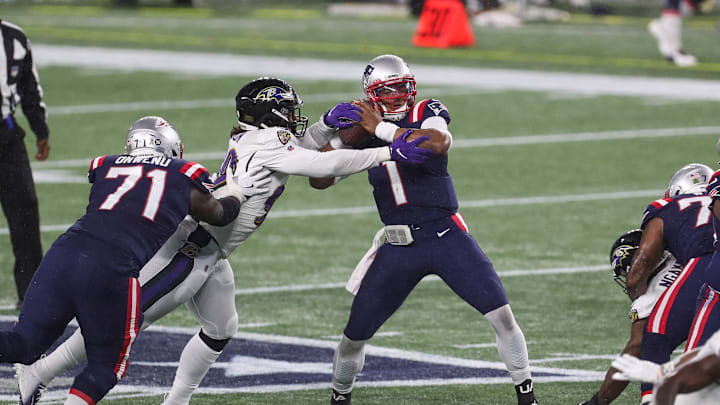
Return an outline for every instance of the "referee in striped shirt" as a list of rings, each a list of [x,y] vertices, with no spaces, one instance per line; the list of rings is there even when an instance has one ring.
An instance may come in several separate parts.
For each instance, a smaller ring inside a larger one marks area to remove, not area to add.
[[[30,42],[20,27],[5,21],[0,20],[0,92],[0,202],[9,227],[11,241],[15,258],[14,274],[18,298],[17,307],[21,306],[27,288],[42,258],[42,248],[40,239],[38,205],[34,184],[24,140],[25,132],[18,124],[14,116],[16,106],[20,105],[37,139],[37,160],[46,160],[49,154],[49,131],[47,120],[46,107],[42,98],[43,94],[36,68],[32,59]]]

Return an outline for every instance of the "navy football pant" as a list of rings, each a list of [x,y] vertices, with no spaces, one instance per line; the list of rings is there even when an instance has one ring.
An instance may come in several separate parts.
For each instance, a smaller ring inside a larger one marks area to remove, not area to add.
[[[382,245],[363,280],[352,305],[350,316],[344,332],[345,336],[352,340],[366,340],[372,337],[387,319],[397,310],[421,279],[429,274],[436,274],[461,298],[483,314],[508,304],[503,286],[489,259],[470,235],[448,218],[423,227],[420,231],[413,231],[414,242],[408,246]]]
[[[41,244],[39,226],[38,202],[27,152],[23,138],[24,134],[21,128],[17,127],[7,133],[0,134],[0,174],[0,203],[8,224],[15,262],[14,267],[14,276],[18,298],[22,301],[31,279],[42,259],[43,254]]]
[[[707,255],[690,259],[671,286],[666,289],[660,297],[647,321],[643,336],[641,347],[641,358],[659,364],[669,361],[672,353],[675,348],[687,339],[694,314],[695,304],[698,294],[698,290],[705,280],[705,269],[711,260],[712,255]],[[652,384],[642,383],[641,388],[643,396],[650,394],[652,390]]]
[[[86,367],[75,379],[71,392],[90,403],[98,402],[119,380],[126,372],[131,347],[142,321],[142,313],[140,309],[140,285],[136,279],[113,269],[112,254],[107,254],[107,248],[87,238],[60,238],[47,252],[28,290],[18,321],[11,331],[0,332],[0,361],[5,362],[19,362],[27,365],[38,359],[62,333],[70,320],[76,317],[85,340],[88,363]]]
[[[720,298],[720,292],[706,283],[701,286],[697,299],[696,311],[690,331],[686,347],[686,351],[692,350],[704,344],[716,331],[720,329],[720,305],[717,305]]]

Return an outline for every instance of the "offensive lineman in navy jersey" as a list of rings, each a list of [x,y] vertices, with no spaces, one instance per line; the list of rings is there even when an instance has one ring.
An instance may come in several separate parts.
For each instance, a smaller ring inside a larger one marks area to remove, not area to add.
[[[632,323],[630,339],[621,353],[643,358],[658,364],[668,361],[673,350],[685,340],[691,321],[698,289],[703,281],[703,269],[709,261],[712,247],[712,228],[709,221],[709,198],[703,192],[713,171],[703,164],[690,164],[681,168],[672,176],[665,193],[666,197],[650,203],[643,215],[641,226],[643,230],[634,247],[626,246],[612,253],[617,278],[633,302],[631,316]],[[598,392],[589,400],[578,405],[607,405],[617,398],[627,386],[626,381],[617,381],[614,376],[617,370],[610,367]],[[678,261],[672,270],[661,277],[660,273],[667,258],[666,250]],[[652,385],[646,384],[641,387],[643,404],[651,400]],[[621,261],[628,268],[617,268]],[[642,260],[634,261],[639,253]],[[622,282],[627,276],[627,283]]]
[[[665,250],[669,251],[683,268],[677,278],[659,298],[643,329],[640,358],[659,364],[668,361],[673,350],[686,339],[692,319],[698,290],[704,281],[704,269],[711,260],[713,234],[708,207],[711,199],[705,194],[705,186],[713,170],[703,164],[689,164],[678,170],[670,181],[665,197],[649,204],[643,216],[641,226],[643,234],[639,247],[633,258],[627,277],[627,291],[632,301],[645,293],[650,279]],[[652,385],[644,382],[641,386],[641,402],[646,403],[651,400]],[[599,404],[610,403],[601,400]]]
[[[75,317],[84,336],[88,362],[86,367],[75,379],[65,405],[91,405],[101,400],[126,372],[129,354],[142,320],[138,272],[175,230],[179,222],[188,214],[213,224],[224,225],[234,220],[244,199],[241,186],[233,186],[235,193],[217,201],[210,193],[208,171],[199,164],[182,160],[182,144],[178,135],[167,122],[162,122],[169,130],[163,131],[141,127],[128,132],[125,155],[102,156],[92,160],[87,178],[92,184],[86,214],[57,239],[46,253],[29,288],[17,322],[11,331],[0,332],[0,361],[28,364],[38,359],[64,331],[67,324]],[[26,403],[34,403],[32,398]]]
[[[393,55],[383,55],[375,58],[366,66],[363,81],[365,91],[372,103],[357,103],[356,108],[342,102],[326,114],[318,126],[342,128],[348,121],[356,121],[376,137],[370,144],[388,144],[401,137],[413,140],[425,135],[430,138],[419,145],[434,153],[427,161],[420,165],[403,162],[386,162],[368,172],[379,214],[384,224],[385,243],[377,242],[377,251],[367,253],[357,268],[366,270],[364,276],[353,275],[361,280],[342,339],[335,352],[333,368],[333,390],[330,404],[348,404],[355,379],[364,366],[364,345],[399,307],[421,279],[430,274],[437,274],[458,295],[486,317],[495,329],[498,351],[512,378],[520,405],[536,404],[524,336],[512,313],[503,287],[490,261],[469,233],[463,218],[457,211],[458,204],[451,177],[447,171],[448,153],[452,140],[448,127],[450,116],[446,107],[438,100],[428,99],[416,102],[415,77],[402,59]],[[325,188],[333,184],[337,179],[312,179],[310,184],[317,188]]]
[[[720,308],[717,304],[720,299],[720,242],[715,241],[711,260],[704,272],[705,279],[698,295],[695,310],[695,315],[688,336],[687,350],[692,350],[704,344],[720,327]],[[713,228],[716,235],[720,232],[720,206],[717,202],[720,198],[720,170],[713,174],[707,187],[707,192],[711,201],[710,206]],[[720,140],[717,147],[720,154]]]

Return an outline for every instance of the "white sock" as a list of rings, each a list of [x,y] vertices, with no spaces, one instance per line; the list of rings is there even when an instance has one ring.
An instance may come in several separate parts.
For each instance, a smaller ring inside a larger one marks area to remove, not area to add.
[[[505,305],[484,315],[490,322],[495,330],[498,353],[505,364],[512,379],[514,384],[518,385],[527,379],[531,378],[526,341],[523,333],[516,321],[509,305]]]
[[[669,55],[668,56],[678,52],[682,49],[682,16],[674,13],[663,13],[660,18],[660,23],[665,34],[666,44],[666,51]]]
[[[68,397],[64,403],[64,405],[88,405],[88,402],[78,396],[71,394],[70,393]]]
[[[351,392],[356,377],[360,372],[364,366],[365,356],[364,346],[368,340],[354,341],[344,336],[335,351],[333,365],[333,387],[338,393],[345,394]]]
[[[186,345],[182,352],[173,385],[164,402],[164,405],[187,405],[193,392],[197,388],[209,369],[216,360],[220,353],[213,350],[203,342],[198,333],[194,335]]]
[[[77,365],[86,360],[86,355],[83,338],[79,327],[71,336],[56,349],[46,357],[42,357],[31,366],[33,371],[39,378],[46,385],[54,378],[63,372]]]

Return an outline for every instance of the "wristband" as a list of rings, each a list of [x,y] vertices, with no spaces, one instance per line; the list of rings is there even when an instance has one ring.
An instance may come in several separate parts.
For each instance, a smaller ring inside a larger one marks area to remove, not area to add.
[[[400,128],[396,125],[389,122],[383,121],[376,126],[374,132],[376,137],[386,142],[390,143],[394,142],[396,130]]]

